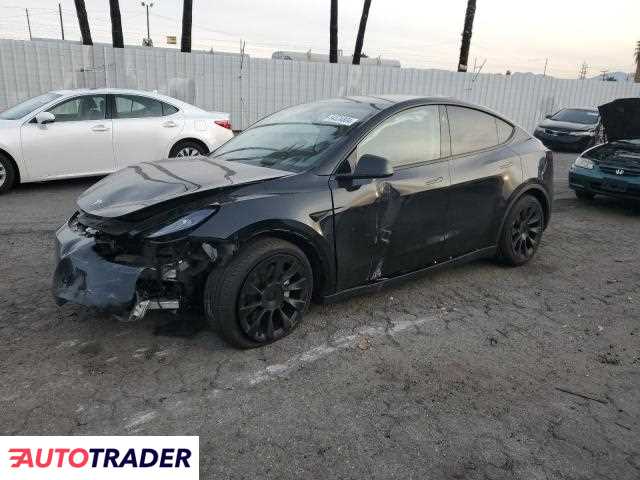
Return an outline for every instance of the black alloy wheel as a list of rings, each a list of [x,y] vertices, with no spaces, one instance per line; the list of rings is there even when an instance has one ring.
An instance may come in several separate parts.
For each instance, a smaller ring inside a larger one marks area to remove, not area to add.
[[[514,266],[521,265],[528,262],[535,254],[540,244],[544,228],[544,211],[539,201],[534,197],[530,195],[526,195],[517,201],[509,213],[504,226],[500,246],[500,257],[507,263]]]
[[[244,334],[251,339],[259,343],[271,342],[282,337],[296,325],[303,314],[307,305],[308,291],[311,281],[302,263],[297,257],[287,254],[277,254],[262,261],[256,265],[246,278],[238,296],[237,309],[240,326]]]

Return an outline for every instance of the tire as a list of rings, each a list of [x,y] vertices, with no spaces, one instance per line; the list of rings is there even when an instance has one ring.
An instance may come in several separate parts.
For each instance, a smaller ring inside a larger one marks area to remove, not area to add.
[[[0,153],[0,194],[4,193],[8,191],[13,187],[17,177],[17,173],[14,166],[13,162],[8,158]]]
[[[502,262],[512,266],[522,266],[533,258],[540,244],[544,227],[544,211],[539,201],[533,195],[525,195],[513,205],[506,218],[501,235],[499,245],[499,257]]]
[[[209,324],[231,345],[243,349],[259,347],[283,338],[294,330],[300,322],[309,305],[313,286],[313,274],[310,263],[305,255],[298,247],[284,240],[273,238],[262,238],[247,244],[240,252],[226,267],[214,269],[209,275],[204,290],[204,301],[205,315]]]
[[[190,140],[187,140],[176,143],[171,150],[169,156],[171,158],[178,158],[196,156],[203,156],[209,153],[208,149],[202,144],[198,142]]]
[[[592,193],[587,191],[579,190],[574,190],[575,194],[578,199],[588,201],[593,200],[595,196],[596,195]]]

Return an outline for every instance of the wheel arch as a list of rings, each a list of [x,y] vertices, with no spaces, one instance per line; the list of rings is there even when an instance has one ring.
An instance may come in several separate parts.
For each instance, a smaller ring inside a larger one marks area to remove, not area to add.
[[[505,222],[515,203],[525,195],[531,195],[537,199],[542,205],[544,218],[544,229],[546,229],[549,223],[551,215],[551,197],[541,184],[534,182],[521,185],[511,196],[509,200],[502,219],[496,240],[498,242],[502,234]]]
[[[174,141],[170,148],[167,156],[170,157],[172,153],[180,144],[188,142],[194,142],[200,145],[209,153],[210,149],[206,142],[201,139],[194,137],[184,137]]]
[[[12,163],[12,167],[13,166],[16,173],[15,181],[14,185],[20,184],[21,182],[21,173],[17,163],[13,156],[7,151],[4,149],[0,147],[0,156],[4,156],[8,161]]]

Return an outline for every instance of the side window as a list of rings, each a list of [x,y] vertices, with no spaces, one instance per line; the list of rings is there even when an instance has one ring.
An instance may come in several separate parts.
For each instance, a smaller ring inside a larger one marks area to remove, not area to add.
[[[97,120],[105,119],[106,103],[105,96],[95,96],[87,95],[68,100],[48,110],[50,113],[54,114],[56,118],[56,122],[76,121]]]
[[[155,117],[159,117],[163,115],[163,110],[162,103],[159,101],[148,97],[124,95],[115,95],[115,107],[114,118],[132,118]]]
[[[174,114],[178,112],[178,109],[174,106],[163,102],[162,104],[163,114],[165,116],[173,115]]]
[[[387,158],[394,167],[441,158],[439,106],[431,106],[417,107],[401,112],[386,120],[372,131],[357,147],[357,154],[358,158],[365,154],[377,155]]]
[[[447,106],[447,110],[449,119],[451,134],[452,152],[454,155],[472,152],[495,146],[503,142],[511,135],[511,131],[507,131],[505,127],[512,130],[510,126],[493,116],[480,111],[464,107],[452,106]],[[496,122],[498,121],[504,126],[501,126]]]

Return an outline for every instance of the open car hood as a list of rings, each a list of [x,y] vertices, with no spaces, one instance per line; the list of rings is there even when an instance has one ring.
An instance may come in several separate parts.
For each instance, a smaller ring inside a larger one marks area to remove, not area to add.
[[[128,167],[106,177],[84,192],[77,200],[79,208],[88,214],[100,217],[113,218],[123,216],[166,201],[188,196],[196,193],[237,186],[291,175],[291,172],[233,162],[212,159],[207,157],[193,157],[180,159],[170,159],[154,162],[147,162]]]
[[[625,98],[618,99],[598,107],[600,113],[606,136],[608,141],[640,139],[640,98]]]

